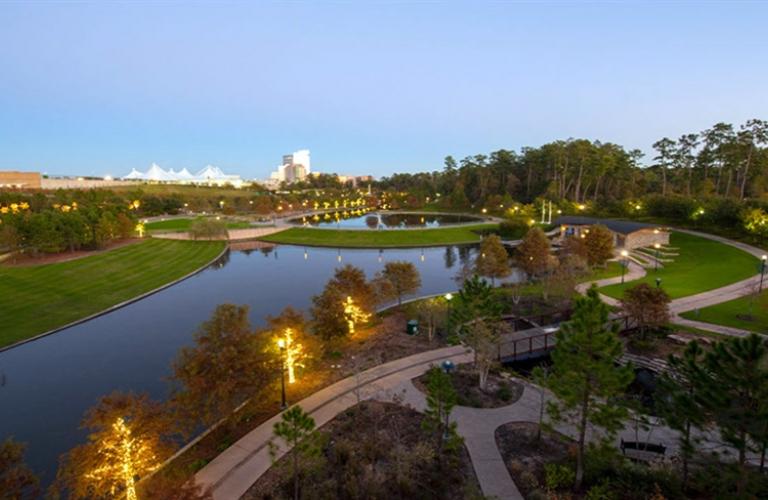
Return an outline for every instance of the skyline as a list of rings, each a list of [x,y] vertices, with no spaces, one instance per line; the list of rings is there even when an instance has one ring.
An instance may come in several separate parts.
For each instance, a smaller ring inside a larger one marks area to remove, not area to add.
[[[738,123],[768,116],[768,100],[762,87],[768,72],[755,58],[768,47],[760,26],[768,7],[756,3],[720,4],[471,4],[447,2],[436,4],[381,3],[371,4],[175,4],[15,3],[0,4],[0,72],[0,169],[36,170],[54,175],[122,175],[155,162],[167,169],[198,169],[209,163],[247,178],[267,178],[287,152],[310,148],[316,171],[375,175],[441,169],[444,156],[461,157],[574,137],[613,142],[650,153],[653,141],[704,129],[720,121]]]

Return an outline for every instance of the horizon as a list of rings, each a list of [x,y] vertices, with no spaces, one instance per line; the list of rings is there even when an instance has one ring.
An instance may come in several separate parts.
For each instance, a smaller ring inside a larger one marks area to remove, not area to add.
[[[702,130],[720,121],[737,124],[768,116],[768,100],[761,86],[768,73],[754,58],[768,47],[761,25],[768,7],[757,3],[669,4],[546,3],[482,4],[243,4],[95,3],[13,2],[0,5],[5,28],[0,34],[0,108],[0,168],[58,175],[122,177],[132,169],[145,170],[154,162],[166,169],[197,171],[209,164],[248,179],[266,179],[286,153],[306,148],[312,151],[312,171],[381,177],[395,173],[441,170],[445,156],[464,157],[504,149],[517,150],[571,137],[611,142],[647,153],[643,163],[651,162],[653,141]]]

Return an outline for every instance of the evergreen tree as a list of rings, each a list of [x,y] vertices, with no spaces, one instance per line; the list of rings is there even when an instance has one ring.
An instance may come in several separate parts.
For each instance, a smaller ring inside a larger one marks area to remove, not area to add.
[[[609,324],[609,307],[599,299],[597,288],[593,285],[585,296],[577,298],[572,319],[562,325],[557,334],[557,345],[552,354],[553,363],[548,386],[557,399],[548,404],[548,411],[553,420],[573,422],[577,430],[577,461],[575,489],[580,488],[584,473],[584,458],[586,443],[586,431],[589,425],[604,428],[609,435],[618,431],[626,414],[626,409],[611,403],[610,399],[622,394],[634,377],[630,367],[616,365],[616,360],[622,355],[623,347],[618,337],[618,324]]]
[[[747,476],[747,452],[751,450],[758,451],[766,441],[765,423],[768,418],[768,406],[764,403],[768,395],[768,371],[766,367],[768,348],[768,341],[755,333],[745,338],[733,338],[714,344],[713,350],[706,355],[705,362],[707,375],[702,384],[703,388],[699,403],[709,410],[719,428],[722,438],[737,450],[740,473],[737,483],[737,495],[744,495]]]
[[[294,500],[298,500],[300,496],[300,477],[303,461],[320,455],[322,449],[318,435],[315,431],[315,420],[298,405],[285,411],[282,415],[282,419],[274,424],[274,437],[269,443],[269,449],[273,462],[277,459],[279,445],[275,444],[274,438],[279,438],[290,455],[290,465],[292,469]]]
[[[680,433],[679,440],[683,471],[683,485],[687,483],[689,470],[688,466],[695,449],[695,442],[692,432],[694,428],[701,427],[705,422],[706,415],[700,402],[701,398],[701,383],[707,379],[702,364],[705,353],[697,342],[693,341],[686,348],[681,357],[670,355],[669,360],[669,371],[662,374],[658,383],[658,396],[656,400],[657,409],[668,426]]]
[[[422,429],[434,435],[437,451],[436,456],[439,460],[444,450],[454,449],[461,440],[456,431],[456,423],[450,421],[451,412],[458,402],[458,397],[449,375],[437,366],[432,366],[427,373],[427,382],[426,407],[422,424]]]

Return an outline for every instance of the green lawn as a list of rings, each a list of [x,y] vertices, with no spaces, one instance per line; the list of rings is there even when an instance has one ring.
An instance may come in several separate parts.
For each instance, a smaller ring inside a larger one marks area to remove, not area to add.
[[[92,256],[61,263],[24,267],[0,267],[0,346],[5,346],[77,320],[154,289],[181,277],[208,263],[224,249],[224,242],[193,242],[149,239],[145,241]]]
[[[760,298],[752,299],[748,296],[700,309],[698,316],[693,310],[680,314],[683,318],[694,320],[764,333],[768,333],[768,291],[765,291]],[[750,313],[750,302],[752,302],[751,312],[753,320],[746,320],[742,318]]]
[[[496,228],[497,224],[479,224],[474,225],[433,229],[415,230],[339,230],[304,228],[293,228],[261,238],[265,241],[277,243],[314,246],[349,247],[370,247],[374,248],[389,247],[415,247],[479,242],[479,231]]]
[[[187,231],[195,219],[187,218],[178,218],[176,219],[170,219],[163,221],[156,221],[145,224],[146,231],[161,231],[165,232],[178,231]],[[249,228],[250,226],[249,222],[239,221],[229,221],[225,220],[227,229],[240,229]]]
[[[657,277],[662,278],[662,286],[673,299],[708,291],[745,279],[757,273],[759,262],[757,258],[734,247],[704,238],[674,231],[671,235],[670,246],[679,248],[673,262],[665,264],[664,268],[658,270],[648,269],[646,276],[642,279],[601,288],[601,293],[619,299],[625,289],[642,282],[654,285]]]

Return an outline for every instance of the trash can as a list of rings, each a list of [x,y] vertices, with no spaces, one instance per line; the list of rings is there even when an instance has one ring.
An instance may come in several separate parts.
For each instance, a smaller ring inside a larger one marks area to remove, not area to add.
[[[417,335],[418,333],[418,321],[416,320],[409,320],[407,323],[406,333],[409,335]]]

